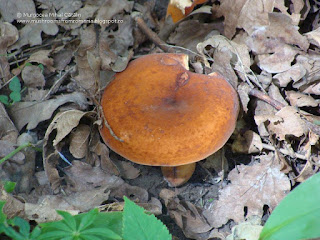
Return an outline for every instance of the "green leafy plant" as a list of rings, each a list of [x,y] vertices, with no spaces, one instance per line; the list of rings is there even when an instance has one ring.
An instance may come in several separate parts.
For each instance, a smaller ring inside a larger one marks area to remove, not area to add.
[[[6,105],[10,105],[14,103],[14,102],[18,102],[21,101],[21,84],[19,79],[16,75],[15,77],[13,77],[9,84],[9,89],[11,90],[11,94],[10,92],[9,97],[5,95],[0,95],[0,102],[1,102]]]
[[[320,235],[320,204],[319,206],[320,198],[320,173],[317,173],[298,186],[284,198],[271,214],[266,223],[260,235],[259,240],[279,240],[288,239],[292,240],[309,239],[315,238],[319,239]]]
[[[16,182],[8,181],[4,181],[4,190],[8,193],[12,193],[16,185]]]
[[[31,232],[29,223],[25,220],[19,217],[16,217],[10,220],[8,220],[6,215],[3,212],[3,208],[5,204],[5,202],[4,201],[0,201],[0,234],[3,233],[9,237],[15,240],[34,240],[38,239],[38,236],[40,236],[41,231],[39,227],[35,227]],[[16,231],[16,228],[13,227],[17,227],[20,231]]]
[[[125,203],[123,215],[123,239],[126,240],[171,240],[171,236],[168,230],[163,223],[159,220],[153,215],[148,215],[144,213],[144,209],[138,206],[133,202],[126,198],[124,199]]]
[[[6,215],[1,211],[5,203],[0,201],[0,233],[3,233],[15,240],[31,240],[35,239],[40,240],[45,240],[67,239],[74,240],[100,240],[98,239],[115,240],[133,240],[137,239],[142,240],[152,239],[157,240],[171,240],[171,236],[165,225],[153,215],[149,215],[144,212],[144,209],[138,206],[133,202],[124,197],[125,201],[124,212],[114,212],[100,213],[97,208],[88,212],[73,216],[70,213],[62,211],[57,211],[63,218],[64,220],[45,223],[36,226],[31,232],[31,228],[28,222],[18,217],[11,220],[7,220]]]

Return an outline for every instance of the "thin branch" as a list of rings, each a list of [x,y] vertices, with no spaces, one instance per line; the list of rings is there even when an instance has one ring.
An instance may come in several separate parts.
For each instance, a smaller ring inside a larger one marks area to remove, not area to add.
[[[58,89],[64,81],[65,80],[67,75],[70,75],[68,74],[76,68],[74,66],[69,69],[57,80],[55,82],[48,92],[47,93],[41,100],[41,101],[45,101],[45,100],[49,99],[50,95],[54,94]]]
[[[165,52],[175,53],[174,52],[174,50],[167,46],[167,44],[159,38],[159,36],[148,27],[144,20],[140,17],[136,17],[135,20],[140,30],[155,44]]]
[[[285,105],[278,101],[272,98],[266,94],[256,89],[252,89],[249,93],[249,95],[254,96],[263,101],[269,104],[278,110],[282,110],[281,109],[286,106]]]

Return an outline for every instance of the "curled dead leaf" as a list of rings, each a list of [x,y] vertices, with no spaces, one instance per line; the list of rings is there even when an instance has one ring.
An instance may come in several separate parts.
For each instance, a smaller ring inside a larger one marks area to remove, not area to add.
[[[72,155],[76,158],[81,159],[79,158],[84,158],[87,154],[88,150],[88,146],[90,131],[91,130],[89,126],[84,124],[79,124],[75,130],[71,132],[70,139],[70,143],[69,150]]]
[[[182,230],[187,238],[202,240],[208,239],[208,237],[212,228],[208,223],[206,219],[202,214],[202,210],[191,203],[192,202],[179,200],[179,199],[174,192],[168,189],[162,189],[159,195],[165,202],[165,204],[169,212],[170,216]]]
[[[85,95],[79,92],[57,96],[55,99],[52,99],[40,102],[18,102],[13,105],[9,110],[13,120],[19,131],[26,125],[28,130],[34,129],[40,122],[50,119],[55,110],[60,106],[67,103],[74,103],[78,105],[81,109],[85,109],[89,104],[88,100]]]

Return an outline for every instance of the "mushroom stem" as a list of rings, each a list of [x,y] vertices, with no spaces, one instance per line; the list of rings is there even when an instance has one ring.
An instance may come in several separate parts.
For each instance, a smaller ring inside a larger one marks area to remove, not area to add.
[[[180,165],[182,166],[168,167],[161,167],[162,172],[164,177],[171,187],[176,187],[181,185],[185,183],[190,179],[193,174],[193,173],[195,170],[196,163],[190,163],[192,164]]]

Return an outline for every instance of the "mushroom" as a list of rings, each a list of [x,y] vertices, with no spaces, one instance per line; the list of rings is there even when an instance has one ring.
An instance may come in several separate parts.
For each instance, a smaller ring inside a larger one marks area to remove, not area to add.
[[[221,148],[228,140],[235,128],[239,107],[238,97],[236,92],[230,84],[218,73],[213,73],[208,75],[193,73],[188,70],[188,56],[184,54],[163,53],[147,55],[131,61],[124,71],[116,74],[114,78],[105,89],[102,96],[101,105],[103,109],[104,123],[100,131],[104,142],[115,152],[127,159],[139,164],[155,166],[161,166],[164,177],[172,186],[178,186],[189,180],[195,170],[195,163],[209,156]]]
[[[184,18],[191,13],[196,6],[200,4],[202,4],[208,1],[209,0],[202,0],[184,1],[170,0],[167,9],[167,17],[170,16],[171,16],[174,23],[176,23]]]

